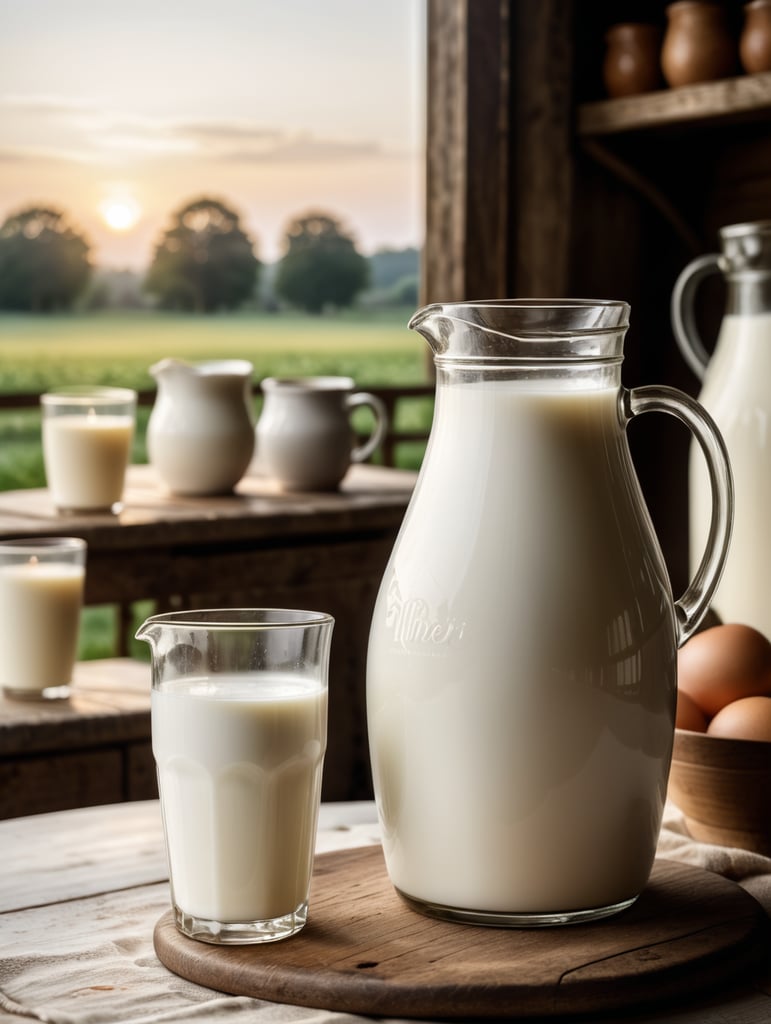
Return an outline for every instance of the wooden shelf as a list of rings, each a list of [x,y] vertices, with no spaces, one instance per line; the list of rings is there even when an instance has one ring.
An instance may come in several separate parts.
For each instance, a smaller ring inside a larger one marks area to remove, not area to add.
[[[728,122],[733,123],[771,118],[771,72],[663,90],[636,96],[579,104],[577,115],[577,131],[579,136],[585,138],[674,126],[703,125]]]

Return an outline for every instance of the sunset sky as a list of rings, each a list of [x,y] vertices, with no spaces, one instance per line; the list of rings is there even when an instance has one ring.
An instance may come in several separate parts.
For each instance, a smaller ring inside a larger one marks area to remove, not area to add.
[[[425,0],[0,0],[0,223],[11,213],[30,204],[52,205],[66,212],[92,245],[92,261],[103,266],[141,268],[149,262],[154,245],[174,209],[206,193],[236,208],[261,260],[277,259],[287,220],[314,207],[340,217],[364,252],[422,244]]]

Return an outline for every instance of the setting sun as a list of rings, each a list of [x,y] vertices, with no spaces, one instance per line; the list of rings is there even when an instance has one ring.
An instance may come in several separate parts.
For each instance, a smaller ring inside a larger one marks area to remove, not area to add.
[[[115,232],[122,232],[131,229],[137,222],[140,212],[138,205],[134,200],[127,198],[105,200],[100,206],[100,213],[106,225]]]

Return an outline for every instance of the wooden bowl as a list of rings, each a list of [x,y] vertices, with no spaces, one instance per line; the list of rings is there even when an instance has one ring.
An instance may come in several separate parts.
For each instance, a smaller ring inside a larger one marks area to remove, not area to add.
[[[719,845],[736,847],[771,856],[771,743],[715,737],[676,728],[668,792],[673,803],[683,812],[688,831],[694,839]]]

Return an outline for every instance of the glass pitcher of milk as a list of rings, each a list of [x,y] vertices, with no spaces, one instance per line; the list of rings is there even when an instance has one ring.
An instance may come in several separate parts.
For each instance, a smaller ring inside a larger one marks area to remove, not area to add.
[[[722,620],[744,622],[771,636],[771,433],[771,221],[729,225],[720,230],[722,253],[705,255],[691,262],[679,276],[672,295],[672,327],[683,357],[702,383],[699,400],[715,419],[728,449],[735,481],[735,513],[732,546],[721,581],[713,599],[713,607]],[[727,288],[725,309],[711,360],[698,334],[693,308],[695,294],[704,277],[722,272]],[[689,491],[690,562],[695,565],[709,529],[711,503],[709,479],[703,462],[696,451],[691,456]]]
[[[367,710],[374,785],[390,881],[411,906],[428,914],[480,924],[520,926],[564,923],[607,916],[630,905],[644,888],[653,862],[665,797],[674,730],[677,648],[696,627],[709,603],[729,544],[732,510],[730,468],[719,432],[693,399],[669,387],[622,388],[620,374],[629,307],[621,301],[513,300],[427,306],[410,323],[433,348],[437,377],[435,416],[424,464],[376,599],[368,649]],[[687,424],[703,447],[715,483],[712,532],[698,570],[685,593],[676,602],[632,464],[624,428],[633,417],[647,411],[668,412]]]

